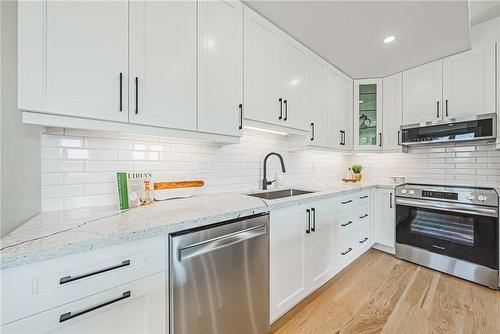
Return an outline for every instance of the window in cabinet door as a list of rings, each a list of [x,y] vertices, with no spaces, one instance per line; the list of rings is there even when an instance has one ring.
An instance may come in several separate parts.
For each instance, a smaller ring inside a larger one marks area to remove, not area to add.
[[[358,144],[360,147],[367,146],[377,146],[377,121],[378,123],[377,114],[377,84],[360,84],[358,93],[359,95],[359,114],[358,129],[359,133],[358,140]]]

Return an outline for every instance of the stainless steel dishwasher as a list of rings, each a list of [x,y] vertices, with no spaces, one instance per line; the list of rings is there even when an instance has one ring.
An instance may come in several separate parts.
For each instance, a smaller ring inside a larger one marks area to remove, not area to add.
[[[202,334],[247,333],[260,334],[269,333],[269,214],[258,214],[170,235],[170,329],[173,334]]]

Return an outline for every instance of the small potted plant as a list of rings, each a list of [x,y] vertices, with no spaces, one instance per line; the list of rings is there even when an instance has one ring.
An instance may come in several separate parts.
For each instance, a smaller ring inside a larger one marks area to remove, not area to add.
[[[357,182],[361,182],[363,176],[362,176],[361,172],[363,168],[362,166],[358,164],[354,164],[351,168],[352,172],[353,172],[353,176],[356,181]]]

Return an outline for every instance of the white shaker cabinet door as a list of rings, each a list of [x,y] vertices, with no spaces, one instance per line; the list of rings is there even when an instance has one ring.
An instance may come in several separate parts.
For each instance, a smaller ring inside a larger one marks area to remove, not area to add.
[[[45,1],[19,1],[18,6],[19,27],[18,48],[19,73],[18,92],[18,105],[20,109],[62,115],[128,122],[128,1]]]
[[[296,206],[270,212],[270,317],[272,322],[291,308],[306,295],[308,290],[306,261],[307,255],[307,238],[310,234],[306,233],[307,225],[306,207],[302,206]]]
[[[334,235],[336,212],[335,202],[332,200],[326,200],[318,202],[311,203],[311,237],[310,237],[308,262],[313,266],[309,271],[312,275],[310,280],[312,284],[311,288],[314,290],[326,282],[335,274],[334,251],[335,235]]]
[[[196,40],[197,10],[195,1],[131,1],[130,6],[130,81],[130,123],[178,129],[196,130]]]
[[[198,131],[226,135],[241,136],[243,104],[243,4],[238,1],[228,1],[219,0],[215,1],[198,1]]]
[[[165,273],[160,273],[149,277],[81,299],[17,321],[1,326],[0,331],[5,334],[40,334],[85,333],[92,334],[96,333],[117,334],[164,334],[168,327],[166,323],[167,316],[165,283]]]
[[[341,112],[342,128],[344,132],[343,137],[343,149],[348,150],[353,150],[353,140],[354,136],[353,131],[353,116],[353,80],[345,75],[341,74],[339,83],[339,97],[340,101],[339,103]]]
[[[282,44],[282,32],[272,24],[250,9],[245,6],[244,13],[244,100],[245,101],[244,116],[246,119],[278,125],[283,125],[283,99],[280,95],[281,71],[280,71]]]
[[[283,125],[287,127],[303,130],[309,130],[309,125],[307,122],[306,78],[307,64],[307,56],[306,49],[301,45],[290,38],[285,37],[283,44],[282,57],[283,61],[278,63],[282,66],[282,91],[281,95],[284,99],[284,108]]]
[[[342,110],[342,93],[340,89],[341,87],[341,73],[332,67],[329,66],[327,70],[327,142],[329,147],[340,149],[344,149],[344,120],[346,116]]]
[[[374,242],[391,248],[395,248],[395,206],[394,189],[375,189],[374,192],[373,206],[374,216],[373,222],[374,226]]]
[[[454,118],[464,116],[471,116],[488,113],[495,113],[495,44],[493,43],[489,46],[464,52],[444,59],[443,62],[443,98],[444,118]]]
[[[310,54],[308,62],[307,95],[307,112],[310,122],[310,136],[309,141],[311,145],[320,146],[327,146],[327,109],[326,105],[327,101],[326,97],[327,85],[327,63],[320,58]]]
[[[442,95],[442,60],[438,60],[403,72],[403,125],[411,124],[423,122],[427,122],[441,120],[443,116]]]
[[[383,78],[383,96],[382,100],[383,108],[383,126],[382,135],[383,151],[396,151],[401,150],[400,141],[400,127],[402,124],[402,72],[388,77]]]

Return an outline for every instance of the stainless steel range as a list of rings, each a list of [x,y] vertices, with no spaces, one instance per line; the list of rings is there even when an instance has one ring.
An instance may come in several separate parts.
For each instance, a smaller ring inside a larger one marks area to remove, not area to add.
[[[404,184],[396,188],[396,257],[403,259],[484,285],[494,289],[498,287],[499,250],[498,193],[493,188],[461,187],[427,185],[417,184]]]

